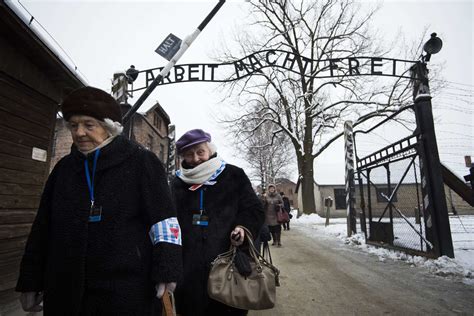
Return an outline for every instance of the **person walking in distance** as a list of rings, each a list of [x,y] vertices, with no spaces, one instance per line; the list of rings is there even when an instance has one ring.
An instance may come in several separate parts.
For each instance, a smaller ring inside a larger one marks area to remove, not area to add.
[[[273,241],[272,245],[276,245],[281,248],[281,226],[277,219],[277,213],[283,206],[283,201],[280,195],[276,191],[276,187],[274,184],[270,184],[267,189],[264,202],[265,218],[265,224],[268,225]]]
[[[286,197],[283,191],[279,193],[280,194],[282,198],[283,204],[283,210],[288,213],[288,217],[290,220],[291,216],[291,208],[290,203],[288,197]],[[283,229],[286,230],[290,230],[290,221],[283,223]]]

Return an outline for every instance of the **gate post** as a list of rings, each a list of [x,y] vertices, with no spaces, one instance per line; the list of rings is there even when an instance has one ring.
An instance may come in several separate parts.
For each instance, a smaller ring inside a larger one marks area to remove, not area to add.
[[[414,76],[414,90],[413,94],[414,100],[414,106],[417,126],[420,155],[420,167],[422,175],[422,188],[424,212],[424,217],[427,239],[434,244],[434,253],[437,257],[445,255],[454,259],[454,253],[451,234],[443,180],[441,167],[435,134],[430,93],[429,89],[426,64],[424,60],[414,65],[411,70]]]
[[[346,196],[347,218],[347,235],[349,238],[353,234],[357,233],[356,224],[356,214],[354,204],[355,206],[355,192],[354,169],[354,161],[353,132],[352,121],[346,121],[344,125],[345,153],[345,184]]]

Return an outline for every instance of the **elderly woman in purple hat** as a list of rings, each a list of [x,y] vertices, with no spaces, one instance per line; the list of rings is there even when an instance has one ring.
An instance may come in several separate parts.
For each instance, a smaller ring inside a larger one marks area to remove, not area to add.
[[[177,313],[183,315],[246,315],[247,311],[236,309],[213,300],[207,296],[207,282],[211,263],[219,254],[228,250],[231,243],[237,246],[243,244],[245,232],[241,227],[247,228],[255,236],[264,222],[264,215],[261,202],[257,197],[248,178],[242,169],[227,163],[217,155],[215,146],[211,141],[211,135],[200,129],[194,129],[185,133],[176,143],[177,150],[181,160],[181,165],[172,184],[172,190],[178,214],[178,218],[183,234],[183,281],[179,282],[176,291]]]
[[[173,290],[182,272],[181,243],[181,234],[163,166],[154,154],[120,135],[122,130],[120,106],[107,92],[91,87],[85,87],[74,91],[63,101],[61,110],[70,130],[73,141],[71,152],[56,164],[46,183],[39,208],[27,242],[16,290],[22,292],[20,300],[25,311],[35,312],[42,309],[40,304],[44,297],[44,315],[156,315],[155,310],[159,308],[155,295],[161,296],[166,288]]]

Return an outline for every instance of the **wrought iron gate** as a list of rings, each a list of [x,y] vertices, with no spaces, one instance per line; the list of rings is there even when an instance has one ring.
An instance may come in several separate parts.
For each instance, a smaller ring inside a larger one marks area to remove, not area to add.
[[[432,226],[431,217],[426,215],[427,199],[423,199],[423,190],[421,182],[420,155],[420,145],[417,134],[413,134],[379,150],[367,156],[357,160],[358,196],[360,196],[361,218],[361,227],[367,238],[367,243],[390,248],[399,249],[412,254],[435,257],[438,252],[429,232]]]

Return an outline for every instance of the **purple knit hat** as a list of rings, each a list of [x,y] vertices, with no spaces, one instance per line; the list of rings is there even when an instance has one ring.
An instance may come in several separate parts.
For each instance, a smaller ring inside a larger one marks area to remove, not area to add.
[[[205,142],[210,142],[211,140],[211,135],[200,129],[195,129],[188,131],[180,137],[176,143],[176,146],[178,153],[181,153],[186,149],[192,146]]]

